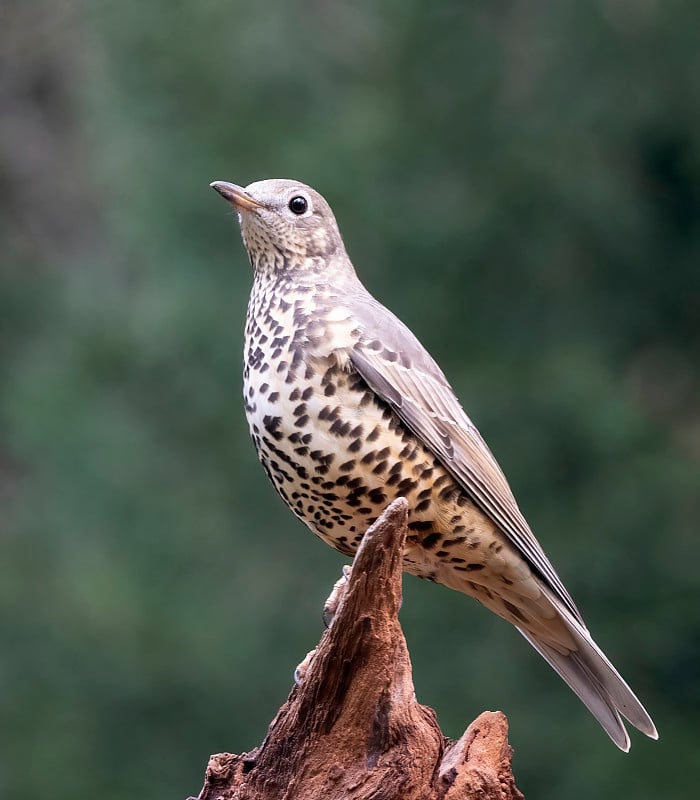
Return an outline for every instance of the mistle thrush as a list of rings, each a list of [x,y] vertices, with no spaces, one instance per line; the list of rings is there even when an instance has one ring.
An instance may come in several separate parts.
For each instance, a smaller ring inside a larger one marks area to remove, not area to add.
[[[359,280],[347,254],[331,208],[322,196],[304,184],[288,180],[265,180],[243,187],[216,181],[211,186],[235,207],[254,276],[245,329],[244,376],[245,410],[258,456],[273,484],[293,513],[325,542],[352,557],[364,532],[394,497],[406,497],[410,510],[404,565],[407,572],[463,592],[515,626],[571,687],[621,750],[629,750],[629,738],[621,716],[651,738],[658,737],[654,725],[638,699],[592,639],[578,609],[528,526],[494,457],[458,401],[445,375],[410,330],[369,294]]]

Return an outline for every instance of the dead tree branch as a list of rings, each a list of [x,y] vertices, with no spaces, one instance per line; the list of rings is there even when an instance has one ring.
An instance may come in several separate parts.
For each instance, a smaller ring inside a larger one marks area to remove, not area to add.
[[[295,687],[271,724],[264,742],[252,752],[243,755],[219,754],[211,757],[199,800],[379,800],[513,800],[523,797],[515,786],[510,764],[512,751],[507,741],[507,720],[501,712],[483,712],[456,743],[448,741],[440,731],[433,710],[419,704],[415,699],[409,655],[398,618],[401,596],[403,542],[406,536],[407,502],[401,498],[390,505],[364,537],[334,618],[308,662],[300,685]]]

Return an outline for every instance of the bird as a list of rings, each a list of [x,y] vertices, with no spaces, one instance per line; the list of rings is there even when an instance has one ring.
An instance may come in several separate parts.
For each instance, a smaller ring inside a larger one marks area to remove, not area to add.
[[[366,529],[396,497],[405,497],[409,505],[408,533],[403,556],[403,571],[467,594],[515,627],[575,692],[620,750],[629,751],[630,741],[623,719],[654,740],[659,737],[648,712],[593,639],[572,598],[527,523],[494,456],[462,406],[442,370],[408,327],[371,295],[359,279],[347,253],[333,211],[321,194],[303,182],[274,178],[241,186],[221,180],[209,185],[234,207],[254,277],[245,322],[243,391],[246,416],[257,455],[276,490],[297,518],[322,540],[349,557],[355,553]]]

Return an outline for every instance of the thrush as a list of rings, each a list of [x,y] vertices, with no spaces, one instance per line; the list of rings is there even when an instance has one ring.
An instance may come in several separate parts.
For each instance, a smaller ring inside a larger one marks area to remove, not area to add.
[[[403,566],[407,572],[467,594],[516,627],[576,693],[620,749],[628,751],[630,742],[622,717],[651,738],[658,738],[654,724],[639,700],[593,640],[576,605],[526,522],[492,453],[461,406],[444,373],[410,330],[363,287],[347,254],[333,212],[324,198],[310,187],[292,180],[263,180],[243,188],[221,180],[210,184],[237,210],[242,236],[254,274],[245,328],[244,365],[244,406],[256,452],[272,483],[293,513],[327,544],[352,557],[366,529],[395,497],[406,497],[410,510]]]

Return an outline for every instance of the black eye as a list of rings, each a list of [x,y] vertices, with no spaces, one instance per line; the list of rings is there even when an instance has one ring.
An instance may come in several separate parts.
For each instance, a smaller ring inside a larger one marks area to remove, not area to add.
[[[301,215],[305,213],[308,207],[307,199],[302,196],[293,196],[289,202],[288,207],[293,213],[297,215]]]

